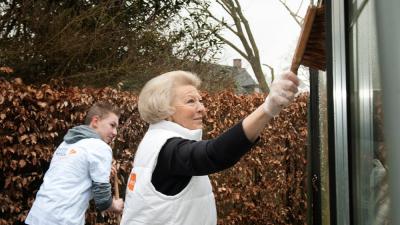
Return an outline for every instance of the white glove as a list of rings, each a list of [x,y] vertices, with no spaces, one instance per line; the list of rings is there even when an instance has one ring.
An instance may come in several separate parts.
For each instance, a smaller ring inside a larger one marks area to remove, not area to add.
[[[282,108],[286,106],[292,102],[295,96],[298,91],[299,80],[295,74],[291,72],[284,72],[280,78],[275,79],[272,83],[270,87],[270,92],[266,98],[263,104],[263,108],[265,113],[272,117],[278,115]]]

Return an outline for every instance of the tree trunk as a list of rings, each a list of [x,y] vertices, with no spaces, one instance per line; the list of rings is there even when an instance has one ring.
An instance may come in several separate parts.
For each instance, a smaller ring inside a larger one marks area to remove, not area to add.
[[[259,83],[259,88],[260,88],[262,92],[267,93],[270,91],[268,86],[266,82],[265,76],[263,72],[261,67],[260,60],[249,60],[249,62]]]

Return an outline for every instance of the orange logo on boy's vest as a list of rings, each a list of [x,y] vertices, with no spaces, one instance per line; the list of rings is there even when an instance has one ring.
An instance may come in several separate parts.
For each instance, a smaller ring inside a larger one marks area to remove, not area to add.
[[[133,191],[135,185],[136,179],[136,175],[135,173],[131,173],[130,176],[128,183],[128,184],[127,186],[130,191]]]
[[[68,151],[68,155],[74,155],[78,152],[74,149],[71,149]]]

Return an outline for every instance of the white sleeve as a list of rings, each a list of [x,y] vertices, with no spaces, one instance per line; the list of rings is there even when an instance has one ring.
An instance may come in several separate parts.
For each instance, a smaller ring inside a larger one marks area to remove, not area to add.
[[[99,140],[93,140],[93,142],[88,148],[89,173],[92,180],[92,181],[102,183],[109,183],[110,181],[110,176],[112,161],[112,151],[110,147],[105,143]]]

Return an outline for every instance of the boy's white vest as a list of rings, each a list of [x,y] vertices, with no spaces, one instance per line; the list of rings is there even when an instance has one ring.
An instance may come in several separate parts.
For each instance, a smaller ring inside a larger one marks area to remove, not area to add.
[[[217,225],[217,220],[215,202],[211,184],[209,180],[208,176],[193,176],[187,186],[179,193],[173,196],[167,196],[157,191],[151,182],[152,174],[156,165],[159,153],[162,147],[169,138],[176,137],[180,137],[192,140],[200,140],[202,135],[201,130],[189,130],[175,123],[167,121],[163,121],[151,125],[140,144],[136,153],[131,174],[127,185],[125,202],[123,214],[121,221],[121,225],[141,225],[145,224],[152,225]]]

